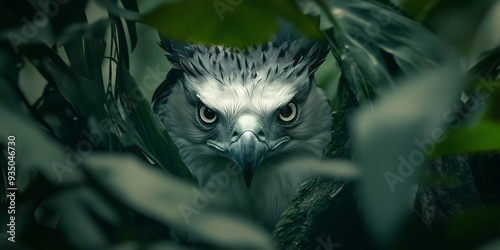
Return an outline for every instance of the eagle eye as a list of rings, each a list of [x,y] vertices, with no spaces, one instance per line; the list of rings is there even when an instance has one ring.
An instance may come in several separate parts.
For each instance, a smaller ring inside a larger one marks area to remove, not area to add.
[[[279,115],[280,120],[284,122],[289,122],[293,121],[297,114],[297,109],[296,105],[292,102],[290,102],[280,110]]]
[[[202,121],[207,124],[212,124],[217,121],[217,116],[215,112],[206,106],[204,105],[200,107],[199,112],[199,116]]]

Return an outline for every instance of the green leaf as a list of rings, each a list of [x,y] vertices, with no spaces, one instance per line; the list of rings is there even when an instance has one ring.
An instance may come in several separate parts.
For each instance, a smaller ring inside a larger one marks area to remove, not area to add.
[[[48,79],[53,81],[56,85],[58,90],[61,94],[73,107],[76,111],[85,117],[88,117],[93,114],[104,114],[104,88],[102,85],[102,80],[98,81],[99,74],[96,73],[97,66],[87,64],[87,61],[75,62],[75,70],[71,68],[63,61],[59,55],[45,45],[36,46],[37,52],[46,56],[39,58],[30,58],[41,72],[47,73],[52,79]],[[73,57],[78,57],[82,60],[85,60],[85,55],[78,53]],[[74,70],[83,72],[86,76],[77,75]],[[93,55],[93,58],[98,58],[98,55]],[[91,48],[86,48],[92,51]],[[102,51],[102,47],[99,49]],[[78,64],[81,66],[76,66]]]
[[[436,150],[432,157],[438,157],[451,154],[475,152],[496,150],[500,152],[500,123],[487,120],[482,120],[477,125],[472,128],[461,127],[460,129],[450,131],[446,136],[446,140],[437,146]]]
[[[37,122],[29,116],[19,104],[20,100],[18,94],[14,91],[10,82],[2,76],[0,76],[0,114],[2,118],[0,125],[0,134],[2,141],[9,136],[15,136],[16,155],[25,157],[20,157],[16,158],[16,163],[23,167],[17,167],[16,181],[16,185],[22,193],[28,186],[31,180],[30,176],[37,173],[42,174],[47,180],[53,184],[59,184],[62,180],[64,173],[57,170],[67,170],[72,171],[71,167],[76,167],[67,163],[67,157],[69,153],[64,152],[63,148],[52,138],[46,132],[42,130]],[[55,167],[54,163],[60,163],[68,168],[63,169]]]
[[[134,51],[138,41],[137,40],[137,30],[135,21],[129,20],[127,20],[126,23],[131,45],[131,51]],[[138,12],[138,8],[137,1],[135,0],[121,0],[122,3],[125,9],[132,11]]]
[[[500,228],[500,207],[497,205],[488,205],[486,206],[478,207],[464,212],[452,219],[445,228],[444,235],[441,235],[441,242],[446,242],[446,245],[441,249],[474,249],[488,242],[498,239],[498,231]]]
[[[296,29],[304,35],[310,38],[318,40],[325,40],[319,28],[316,20],[314,20],[307,16],[303,15],[298,7],[289,1],[277,0],[254,0],[256,5],[264,9],[261,11],[267,10],[285,19],[291,23]]]
[[[97,188],[90,182],[84,182],[75,187],[67,187],[65,186],[59,187],[55,194],[44,201],[44,206],[48,207],[58,215],[57,228],[66,236],[65,238],[72,246],[76,246],[87,249],[97,249],[109,244],[109,238],[110,232],[106,232],[106,228],[102,225],[107,224],[117,226],[123,224],[122,220],[119,216],[117,207],[112,204],[108,197],[104,196],[102,191]]]
[[[110,20],[105,19],[97,22],[92,25],[84,24],[72,26],[79,32],[71,31],[66,32],[65,35],[68,40],[64,45],[64,49],[69,60],[71,69],[76,74],[91,79],[95,85],[103,87],[102,70],[102,64],[104,55],[106,48],[106,43],[103,38],[106,30],[109,26]]]
[[[92,175],[101,186],[130,208],[158,221],[176,229],[180,232],[190,234],[204,241],[226,249],[272,249],[271,239],[267,233],[249,221],[232,215],[224,210],[217,209],[218,198],[210,199],[205,207],[196,207],[195,203],[203,191],[190,184],[171,177],[138,161],[134,158],[119,156],[107,156],[103,155],[90,157],[85,164]],[[182,212],[181,205],[188,206],[198,211],[198,213],[188,214]]]
[[[358,101],[370,100],[395,86],[392,78],[382,54],[381,50],[391,54],[402,72],[408,75],[437,67],[457,57],[446,45],[426,29],[416,22],[397,13],[389,7],[372,1],[364,1],[358,0],[346,1],[335,0],[327,1],[303,2],[302,9],[321,16],[321,25],[324,32],[330,39],[330,44],[340,62],[342,71]]]
[[[433,11],[435,11],[436,7],[443,2],[446,2],[443,0],[422,0],[418,1],[404,1],[401,5],[401,7],[405,12],[406,13],[412,17],[417,21],[421,23],[425,22]]]
[[[467,126],[462,126],[448,132],[446,141],[438,145],[432,157],[439,157],[444,155],[495,150],[500,150],[500,139],[499,135],[500,127],[500,114],[497,107],[500,105],[500,91],[497,90],[500,86],[500,81],[495,80],[500,73],[500,62],[499,58],[500,54],[500,46],[487,53],[485,57],[469,70],[468,75],[472,80],[466,87],[466,93],[470,95],[466,105],[473,116],[468,118],[468,123],[476,123],[473,127]],[[460,123],[458,125],[462,123],[461,117],[458,117]]]
[[[459,97],[464,80],[458,69],[453,67],[445,70],[424,72],[419,76],[415,76],[400,83],[400,88],[391,92],[377,100],[372,107],[365,105],[353,119],[353,143],[355,150],[359,155],[361,170],[363,174],[359,182],[359,192],[360,204],[366,214],[368,228],[382,247],[386,247],[392,244],[396,235],[413,210],[414,189],[426,167],[426,159],[430,151],[446,132],[448,126],[443,120],[443,115]]]
[[[140,1],[123,0],[123,4],[125,8],[125,9],[118,6],[116,1],[110,0],[96,0],[97,3],[106,9],[112,14],[118,16],[127,20],[136,21],[140,19],[140,15],[137,10],[138,10],[137,2],[142,2]],[[132,41],[132,47],[134,47],[134,43]],[[162,0],[160,0],[161,3]],[[130,33],[130,28],[129,31]]]
[[[279,167],[280,175],[287,175],[291,176],[290,178],[300,172],[303,173],[308,173],[314,175],[329,176],[327,177],[350,179],[355,179],[359,178],[361,174],[359,167],[355,163],[342,160],[325,160],[321,161],[314,159],[303,159],[301,160],[296,160],[286,161],[282,163]]]
[[[302,15],[300,11],[288,1],[278,0],[265,1],[261,0],[245,0],[227,1],[217,0],[213,1],[199,0],[188,0],[184,1],[171,1],[160,3],[142,16],[141,21],[158,29],[159,34],[166,38],[181,41],[187,40],[195,43],[228,45],[229,46],[250,46],[268,42],[272,34],[278,30],[277,18],[281,17],[287,19],[300,31],[311,37],[321,38],[321,34],[315,24],[309,19]]]
[[[377,96],[382,95],[387,88],[393,87],[393,81],[388,71],[385,63],[380,52],[377,47],[371,44],[362,45],[350,37],[340,33],[335,33],[335,39],[339,45],[339,49],[341,53],[343,74],[350,84],[349,84],[358,101],[360,102],[373,99]]]
[[[496,79],[500,72],[500,45],[494,49],[485,53],[485,57],[471,68],[469,71],[469,75],[472,79],[476,79],[481,80],[487,79],[489,80]],[[478,84],[474,84],[474,86]]]
[[[116,84],[119,86],[120,103],[124,111],[125,119],[121,124],[125,129],[125,133],[130,136],[133,141],[151,158],[165,170],[171,173],[182,177],[188,180],[195,180],[191,173],[184,164],[179,155],[178,150],[168,134],[164,126],[153,112],[149,103],[144,97],[141,91],[133,78],[126,69],[123,62],[118,64]],[[116,119],[122,120],[119,110],[113,110],[112,112]]]
[[[236,46],[249,46],[256,43],[266,43],[278,28],[277,17],[268,11],[260,11],[264,8],[249,3],[249,1],[232,1],[240,3],[234,6],[224,1],[187,0],[183,1],[169,2],[158,6],[151,12],[143,15],[141,21],[156,28],[161,35],[169,39],[178,40],[188,40],[192,42],[206,44],[216,44]]]
[[[455,0],[423,0],[421,1],[405,1],[401,7],[407,14],[430,29],[434,31],[444,40],[465,55],[471,53],[472,46],[486,42],[490,38],[482,37],[478,37],[478,32],[484,24],[483,20],[490,14],[496,15],[490,11],[495,9],[494,5],[499,2],[495,0],[485,0],[481,1],[467,0],[453,1]],[[493,25],[492,30],[494,33],[496,30]],[[489,33],[487,36],[492,37]]]

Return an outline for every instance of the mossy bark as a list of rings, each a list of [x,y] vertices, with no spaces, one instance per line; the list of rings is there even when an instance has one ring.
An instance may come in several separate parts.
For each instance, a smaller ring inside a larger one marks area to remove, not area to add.
[[[448,221],[455,216],[467,210],[482,204],[481,198],[475,184],[470,167],[469,161],[467,155],[456,155],[439,158],[432,161],[427,172],[430,176],[437,177],[442,183],[438,181],[430,184],[420,183],[416,198],[416,208],[425,224],[431,228],[437,228]]]
[[[369,239],[359,213],[353,190],[353,182],[345,180],[316,177],[304,183],[297,195],[283,215],[275,230],[274,235],[279,249],[369,249],[373,247]],[[332,140],[326,148],[324,158],[331,158],[352,159],[352,148],[349,133],[349,126],[352,113],[358,105],[352,94],[345,87],[343,91],[342,102],[338,112],[334,115],[333,134]]]

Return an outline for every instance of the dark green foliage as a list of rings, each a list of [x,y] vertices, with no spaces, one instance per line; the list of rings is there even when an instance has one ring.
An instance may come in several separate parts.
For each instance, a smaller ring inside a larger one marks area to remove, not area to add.
[[[305,161],[283,167],[308,169],[322,175],[305,182],[274,231],[274,247],[285,249],[466,249],[481,247],[499,237],[499,163],[500,47],[481,32],[498,26],[486,17],[499,14],[489,10],[499,1],[405,1],[399,6],[390,1],[298,0],[294,1],[234,0],[137,1],[133,0],[61,1],[35,1],[21,0],[0,2],[0,145],[0,245],[0,249],[145,248],[155,248],[273,249],[271,234],[245,218],[241,218],[227,211],[228,200],[214,199],[188,221],[178,206],[194,204],[197,194],[196,181],[183,163],[165,128],[152,111],[148,94],[132,70],[145,71],[147,62],[133,61],[133,53],[143,39],[139,28],[147,24],[169,39],[234,46],[246,46],[266,42],[277,29],[280,18],[288,21],[306,36],[327,40],[333,54],[315,76],[337,111],[333,116],[333,138],[324,150],[324,165]],[[395,161],[397,154],[417,151],[414,141],[427,139],[432,128],[442,128],[446,135],[410,174],[395,184],[396,191],[390,192],[383,174],[389,171],[403,177]],[[16,243],[8,242],[4,229],[8,219],[8,136],[16,137]],[[457,67],[460,58],[470,65],[467,72]],[[468,98],[458,98],[462,89]]]
[[[177,40],[189,40],[193,42],[208,44],[219,44],[235,46],[249,46],[267,42],[273,33],[278,30],[278,18],[284,18],[292,23],[299,30],[311,37],[321,38],[318,28],[312,21],[305,17],[301,13],[291,2],[276,0],[266,1],[262,0],[236,1],[217,1],[190,0],[186,1],[176,1],[156,2],[153,9],[142,15],[140,21],[157,28],[160,34],[167,38]]]

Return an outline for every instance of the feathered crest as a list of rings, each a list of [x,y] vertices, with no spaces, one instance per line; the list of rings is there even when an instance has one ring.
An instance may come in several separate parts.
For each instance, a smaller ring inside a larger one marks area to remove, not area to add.
[[[167,52],[167,57],[174,68],[168,74],[166,79],[153,95],[153,101],[167,97],[170,89],[183,75],[194,77],[212,77],[223,84],[230,82],[237,78],[243,79],[256,78],[259,71],[263,80],[270,81],[281,78],[286,79],[303,75],[311,77],[324,61],[328,51],[326,43],[309,39],[303,36],[289,25],[282,23],[279,32],[266,44],[244,48],[233,48],[222,46],[208,46],[168,40],[161,38],[160,46]]]

